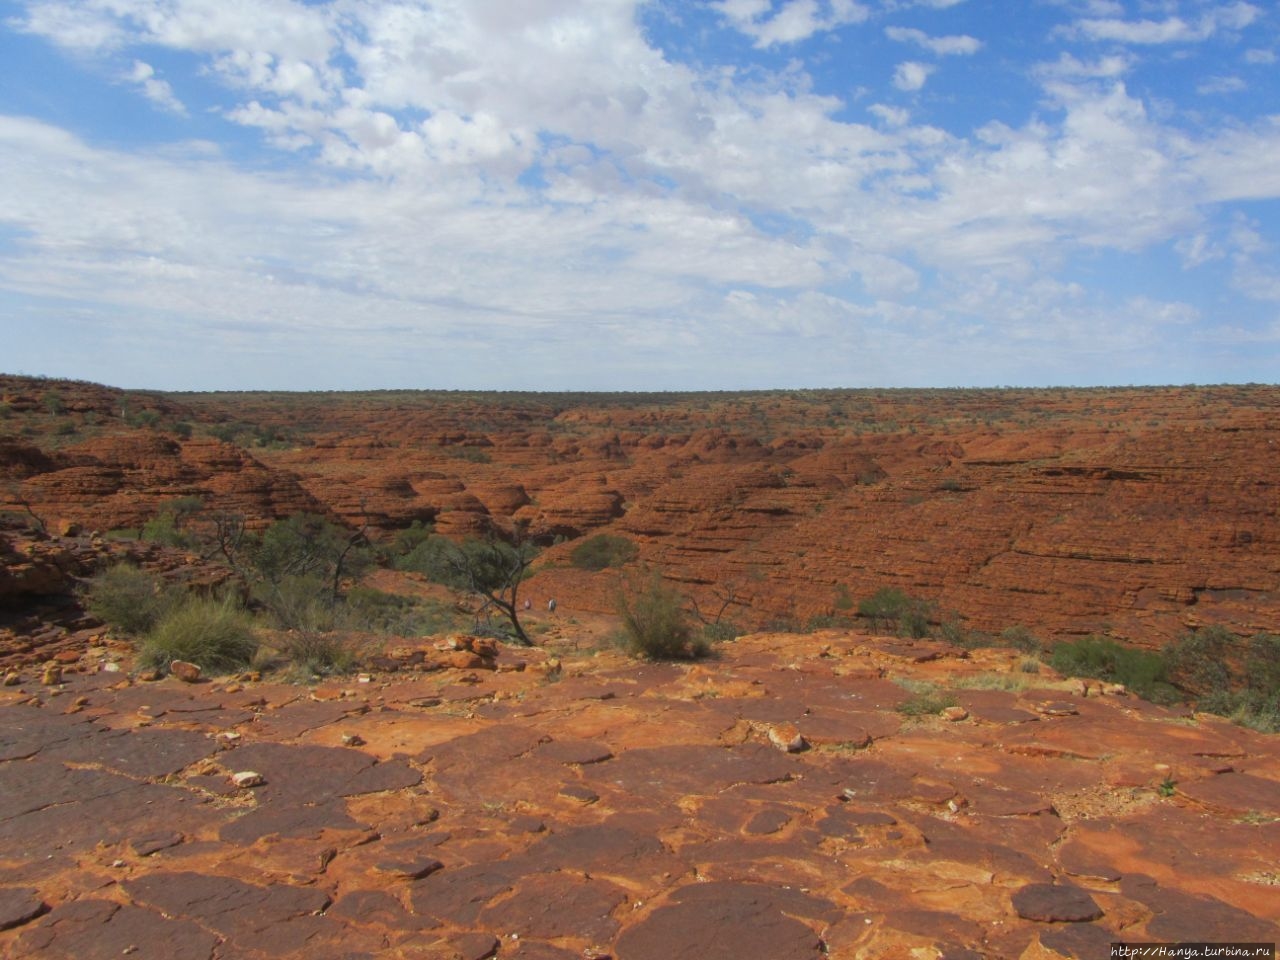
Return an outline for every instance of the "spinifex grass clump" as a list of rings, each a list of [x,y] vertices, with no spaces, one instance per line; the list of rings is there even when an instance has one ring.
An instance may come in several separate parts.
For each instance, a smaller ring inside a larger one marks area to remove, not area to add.
[[[251,617],[231,599],[219,600],[193,596],[164,616],[146,636],[139,650],[139,662],[144,666],[163,669],[176,659],[193,663],[210,673],[231,672],[248,666],[258,651],[259,645]]]
[[[152,629],[158,621],[182,602],[182,592],[164,586],[155,576],[127,563],[119,563],[101,572],[91,579],[84,591],[86,606],[90,613],[104,622],[111,630],[130,635],[141,635]]]

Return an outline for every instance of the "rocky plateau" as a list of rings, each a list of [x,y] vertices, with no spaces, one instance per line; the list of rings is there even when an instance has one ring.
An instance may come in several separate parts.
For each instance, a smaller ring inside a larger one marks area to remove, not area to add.
[[[1047,640],[1097,633],[1153,647],[1192,627],[1218,623],[1241,635],[1280,628],[1280,388],[1263,386],[1021,391],[840,391],[670,395],[344,394],[159,394],[0,376],[0,742],[0,953],[3,957],[358,960],[762,960],[1107,957],[1112,941],[1276,941],[1280,921],[1280,738],[1025,665],[1018,652],[877,635],[864,624],[798,631],[884,586],[898,587],[976,631],[1025,626]],[[74,588],[104,564],[126,558],[204,591],[228,576],[213,560],[120,536],[181,499],[255,524],[307,510],[385,538],[419,520],[457,537],[520,520],[546,547],[526,588],[537,647],[520,648],[455,637],[401,637],[359,675],[300,685],[260,674],[154,680],[81,608]],[[749,631],[696,664],[637,662],[601,641],[614,627],[617,572],[577,570],[567,559],[577,541],[603,531],[631,539],[643,563]],[[924,683],[951,693],[947,711],[918,716],[906,707]]]

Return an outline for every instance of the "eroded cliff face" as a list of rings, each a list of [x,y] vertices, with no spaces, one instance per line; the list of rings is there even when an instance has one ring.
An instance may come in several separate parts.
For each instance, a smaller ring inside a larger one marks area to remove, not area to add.
[[[0,378],[0,494],[10,510],[35,512],[51,525],[79,524],[95,530],[138,526],[175,497],[196,497],[209,508],[238,512],[257,525],[305,509],[386,535],[418,519],[459,537],[518,519],[545,543],[562,537],[544,556],[563,562],[577,539],[602,531],[629,537],[640,546],[640,557],[710,606],[731,589],[731,616],[746,627],[787,618],[800,624],[889,585],[936,604],[939,615],[988,632],[1020,624],[1047,638],[1099,631],[1142,643],[1158,644],[1191,626],[1219,622],[1242,634],[1280,625],[1280,387],[1011,391],[823,391],[792,393],[656,395],[546,395],[453,393],[130,395],[91,385]],[[614,573],[588,574],[559,563],[536,574],[534,592],[585,610],[612,610]]]

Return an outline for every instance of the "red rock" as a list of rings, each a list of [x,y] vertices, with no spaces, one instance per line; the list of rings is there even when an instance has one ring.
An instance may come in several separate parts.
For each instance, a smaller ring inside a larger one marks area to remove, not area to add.
[[[1043,922],[1079,922],[1097,920],[1104,913],[1090,895],[1081,888],[1058,884],[1036,883],[1024,886],[1013,894],[1013,907],[1021,918]]]
[[[681,890],[676,892],[674,905],[658,907],[636,924],[628,927],[616,941],[617,960],[741,960],[745,957],[776,957],[791,960],[818,960],[823,956],[822,941],[810,927],[793,917],[785,902],[780,903],[769,889],[754,884],[717,884],[714,898],[699,898],[680,901]]]
[[[0,931],[6,930],[23,925],[40,916],[49,909],[40,897],[37,890],[30,888],[18,888],[2,887],[0,891]]]
[[[180,660],[175,660],[170,662],[168,670],[170,674],[185,683],[196,683],[201,679],[202,673],[201,668],[196,664]]]

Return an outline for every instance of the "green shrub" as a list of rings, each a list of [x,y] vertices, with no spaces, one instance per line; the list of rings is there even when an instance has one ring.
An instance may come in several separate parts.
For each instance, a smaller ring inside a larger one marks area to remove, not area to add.
[[[445,537],[429,533],[424,539],[417,543],[404,555],[394,562],[397,570],[420,573],[435,583],[451,584],[455,578],[456,574],[451,562],[456,555],[456,547]]]
[[[139,650],[139,660],[143,665],[160,669],[165,668],[174,660],[192,662],[211,673],[228,672],[247,667],[257,652],[259,645],[250,616],[230,599],[191,598],[164,616],[147,635]]]
[[[575,568],[591,571],[598,571],[613,567],[619,567],[635,559],[639,553],[638,545],[626,538],[608,534],[598,534],[585,540],[574,548],[570,555],[570,561]]]
[[[744,631],[735,623],[728,621],[719,621],[714,623],[704,624],[702,628],[702,636],[707,642],[712,643],[726,641],[731,641],[742,635]]]
[[[328,582],[315,575],[291,575],[276,580],[256,583],[253,589],[253,600],[267,612],[273,625],[283,630],[312,631],[326,632],[335,629],[337,622],[336,603],[332,597]]]
[[[933,606],[926,601],[911,597],[898,588],[881,588],[858,604],[858,615],[873,621],[877,629],[894,628],[899,636],[921,638],[929,636],[929,621]]]
[[[1170,644],[1166,649],[1170,675],[1179,686],[1198,697],[1197,709],[1227,717],[1235,723],[1268,733],[1280,732],[1280,637],[1265,633],[1256,634],[1247,643],[1223,628],[1215,626],[1200,629]]]
[[[623,625],[625,646],[632,655],[660,660],[681,659],[693,659],[707,655],[711,646],[705,637],[695,635],[690,617],[683,606],[683,599],[678,592],[664,583],[659,576],[655,575],[637,592],[630,597],[625,590],[619,593],[618,609]]]
[[[135,635],[143,634],[154,627],[159,620],[179,602],[180,596],[176,590],[165,588],[156,577],[130,564],[121,563],[104,570],[92,578],[84,590],[87,610],[114,631]]]
[[[953,695],[940,691],[936,686],[929,684],[915,684],[908,688],[913,690],[912,696],[898,705],[896,709],[901,715],[914,717],[940,714],[942,710],[956,704],[956,700]]]
[[[405,637],[432,635],[461,629],[466,622],[452,605],[433,598],[417,598],[385,593],[368,587],[353,587],[346,595],[337,612],[338,621],[341,627],[348,630]]]
[[[195,514],[201,510],[203,503],[198,497],[181,497],[163,504],[153,518],[145,523],[141,530],[141,539],[179,548],[188,549],[196,545],[197,539],[185,526]]]
[[[1181,699],[1176,689],[1168,682],[1166,660],[1160,654],[1121,644],[1108,638],[1098,637],[1087,637],[1075,642],[1060,643],[1052,651],[1049,664],[1060,673],[1071,676],[1097,678],[1122,684],[1138,696],[1156,703],[1174,703]]]
[[[1024,653],[1035,655],[1041,653],[1043,649],[1043,645],[1040,639],[1033,634],[1027,626],[1017,625],[1005,629],[1000,633],[1001,642],[1005,645]]]
[[[431,537],[434,532],[433,524],[419,520],[413,520],[410,526],[396,532],[386,553],[393,561],[411,554],[419,545]]]
[[[1233,677],[1229,664],[1229,655],[1239,642],[1230,632],[1219,626],[1200,629],[1181,638],[1166,646],[1164,653],[1170,676],[1177,685],[1190,692],[1200,694],[1226,690],[1232,686]]]
[[[356,643],[348,634],[303,630],[288,632],[279,643],[279,652],[297,669],[308,675],[338,675],[350,673],[358,666],[359,657]]]

